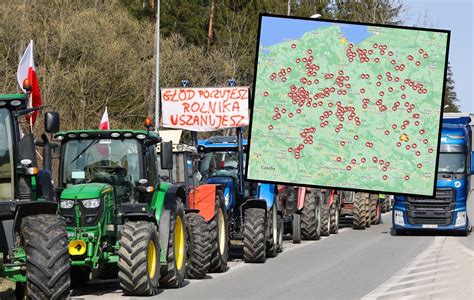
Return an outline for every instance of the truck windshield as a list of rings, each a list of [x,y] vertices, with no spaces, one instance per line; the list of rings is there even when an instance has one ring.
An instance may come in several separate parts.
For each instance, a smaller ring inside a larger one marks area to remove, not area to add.
[[[0,109],[0,200],[9,200],[13,199],[13,143],[11,115],[7,109]]]
[[[67,142],[64,147],[62,169],[63,167],[62,180],[64,186],[75,184],[93,182],[99,182],[108,183],[115,186],[132,187],[140,179],[139,162],[139,145],[138,141],[133,139],[119,140],[111,140],[103,139],[95,141],[94,139],[84,139],[80,140],[72,140]]]
[[[228,176],[238,178],[238,152],[223,151],[214,152],[206,153],[200,162],[199,170],[202,175],[204,180],[210,177],[221,176]],[[246,155],[244,152],[243,159],[243,167],[245,171]]]
[[[438,172],[462,173],[465,171],[465,154],[463,153],[451,153],[441,152],[439,157]]]

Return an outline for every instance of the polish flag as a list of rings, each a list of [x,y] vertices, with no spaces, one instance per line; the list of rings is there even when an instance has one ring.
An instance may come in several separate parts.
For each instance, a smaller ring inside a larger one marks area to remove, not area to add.
[[[108,130],[110,129],[108,113],[107,107],[106,106],[104,113],[100,122],[99,129],[102,130]]]
[[[17,72],[17,79],[21,89],[26,93],[27,91],[23,89],[23,80],[28,79],[31,85],[30,95],[28,103],[28,108],[40,107],[42,103],[41,98],[39,86],[38,82],[34,63],[33,50],[33,41],[31,40],[20,61]],[[26,118],[33,126],[35,122],[39,111],[34,111],[31,115],[27,115]]]

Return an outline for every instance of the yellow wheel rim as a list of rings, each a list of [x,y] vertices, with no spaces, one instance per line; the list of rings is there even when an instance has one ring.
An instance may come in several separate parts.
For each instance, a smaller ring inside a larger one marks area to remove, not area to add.
[[[180,216],[179,215],[175,217],[177,218],[176,219],[174,231],[174,250],[176,265],[177,269],[179,270],[182,268],[184,259],[185,246],[184,231],[183,224]]]
[[[219,250],[221,255],[224,255],[226,243],[226,232],[227,228],[225,226],[225,220],[224,215],[222,211],[222,209],[219,209],[218,213],[219,241]]]
[[[156,250],[155,244],[154,242],[150,240],[148,244],[147,265],[148,274],[150,279],[152,279],[155,277],[156,269],[156,261],[157,263]]]

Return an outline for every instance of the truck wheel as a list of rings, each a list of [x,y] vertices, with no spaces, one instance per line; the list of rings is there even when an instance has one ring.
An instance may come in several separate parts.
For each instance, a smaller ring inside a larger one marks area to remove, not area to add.
[[[158,231],[154,223],[145,221],[137,221],[135,222],[126,222],[123,226],[120,240],[119,259],[118,266],[119,270],[118,275],[121,287],[124,293],[128,295],[154,295],[158,292],[158,288],[160,265],[160,249]]]
[[[216,201],[215,215],[211,220],[209,224],[210,230],[212,251],[209,272],[220,273],[226,271],[227,267],[228,256],[229,246],[229,239],[227,215],[221,193],[219,191]]]
[[[278,215],[277,219],[278,225],[278,231],[277,248],[277,252],[280,253],[283,251],[283,237],[284,225],[282,216]]]
[[[188,258],[186,268],[186,274],[188,279],[201,279],[205,277],[209,268],[211,255],[211,238],[208,226],[203,217],[197,213],[194,212],[186,214],[186,223],[188,246]]]
[[[264,209],[256,208],[249,208],[244,211],[243,238],[244,261],[247,263],[264,263],[266,260],[266,230],[265,226],[266,214]]]
[[[70,291],[70,270],[68,248],[68,240],[65,222],[63,218],[57,215],[40,214],[22,218],[21,226],[21,233],[23,238],[26,257],[27,297],[34,299],[66,299]]]
[[[330,234],[330,210],[327,204],[322,204],[322,209],[321,216],[322,214],[321,223],[321,235],[324,236],[329,236]]]
[[[303,208],[301,214],[301,228],[302,238],[306,240],[319,240],[321,236],[321,199],[319,193],[316,192],[316,194],[311,194],[306,196]]]
[[[118,265],[115,263],[100,263],[98,269],[98,278],[103,279],[114,279],[118,277]]]
[[[362,230],[366,228],[366,194],[357,192],[354,196],[353,203],[353,208],[352,212],[353,216],[353,228],[356,229],[362,229]]]
[[[331,234],[338,234],[339,226],[339,208],[336,202],[334,202],[330,210],[330,230]]]
[[[178,288],[182,286],[184,280],[187,258],[185,231],[185,220],[182,202],[177,197],[178,206],[175,215],[170,216],[172,219],[170,223],[170,234],[167,249],[167,263],[161,267],[161,271],[160,286],[167,288]]]
[[[91,270],[87,267],[71,267],[70,269],[70,273],[71,287],[75,287],[74,288],[83,286],[84,285],[89,281],[90,277]]]
[[[300,243],[301,241],[301,215],[299,214],[293,214],[292,223],[292,239],[294,244]]]
[[[269,216],[267,220],[267,231],[268,229],[266,244],[266,256],[272,258],[277,256],[278,252],[278,214],[275,203],[270,212]]]
[[[370,219],[371,225],[375,225],[378,224],[378,219],[380,214],[380,210],[379,197],[377,194],[370,194]]]

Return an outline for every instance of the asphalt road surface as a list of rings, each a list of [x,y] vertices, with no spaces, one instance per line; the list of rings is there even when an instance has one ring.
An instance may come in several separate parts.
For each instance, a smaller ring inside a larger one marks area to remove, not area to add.
[[[262,264],[244,264],[237,256],[230,262],[228,271],[221,274],[211,274],[204,280],[187,280],[183,288],[162,290],[154,299],[339,299],[434,299],[474,299],[474,234],[467,237],[448,235],[437,236],[428,233],[411,236],[391,236],[391,219],[388,213],[383,215],[383,223],[363,231],[357,231],[350,228],[343,228],[340,233],[317,241],[309,241],[296,245],[286,241],[284,252]],[[131,299],[122,295],[117,281],[95,281],[73,291],[71,299]]]

